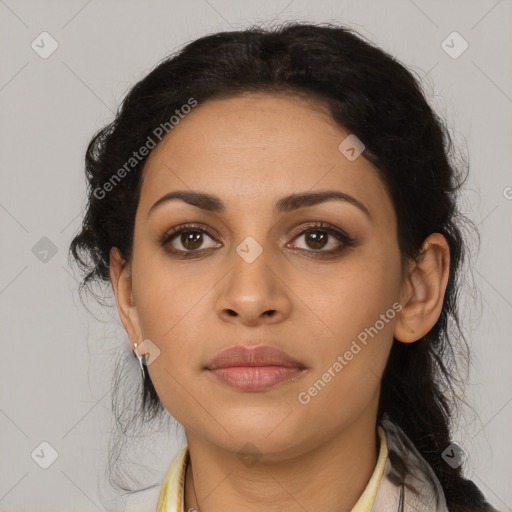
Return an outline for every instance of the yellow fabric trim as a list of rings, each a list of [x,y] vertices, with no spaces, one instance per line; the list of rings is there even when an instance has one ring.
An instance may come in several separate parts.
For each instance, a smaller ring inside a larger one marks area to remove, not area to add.
[[[184,512],[184,483],[186,466],[189,458],[188,445],[181,449],[175,458],[166,476],[159,499],[157,508],[157,512]],[[385,433],[382,427],[378,425],[378,432],[380,444],[378,459],[375,468],[363,493],[353,508],[351,512],[370,512],[383,476],[386,461],[388,454],[386,438]]]
[[[184,495],[183,497],[184,485],[185,471],[189,456],[188,445],[181,449],[175,458],[168,472],[165,480],[163,484],[157,507],[157,512],[183,512]]]
[[[378,490],[383,476],[388,453],[386,438],[383,428],[379,425],[378,428],[378,432],[380,444],[379,453],[375,468],[363,493],[351,511],[352,512],[370,512],[372,508]]]

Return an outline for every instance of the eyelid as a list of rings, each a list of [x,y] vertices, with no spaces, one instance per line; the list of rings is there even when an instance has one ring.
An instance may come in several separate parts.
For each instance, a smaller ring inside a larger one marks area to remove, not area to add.
[[[325,250],[327,251],[308,249],[297,248],[295,249],[321,254],[321,253],[328,254],[334,254],[341,251],[346,248],[355,246],[357,243],[356,237],[350,235],[343,229],[324,221],[310,221],[310,225],[301,227],[297,234],[292,236],[292,242],[296,239],[307,234],[310,231],[322,231],[327,233],[331,237],[336,239],[341,246],[335,249]]]
[[[296,238],[298,236],[303,234],[309,230],[317,229],[328,232],[333,232],[349,239],[354,239],[354,237],[350,236],[345,230],[330,223],[325,221],[315,220],[317,221],[307,221],[301,224],[296,233],[297,234],[292,235],[292,238]],[[306,226],[303,225],[306,224]]]
[[[221,237],[217,230],[209,226],[199,222],[184,222],[166,230],[161,237],[162,238],[173,235],[186,229],[191,231],[195,230],[200,231],[204,231],[211,236]]]
[[[203,233],[207,235],[213,239],[220,236],[216,231],[211,228],[199,223],[183,223],[172,228],[166,231],[160,238],[160,242],[163,246],[167,244],[175,237],[183,232],[193,231],[197,231]],[[188,252],[199,252],[197,251],[185,251]],[[178,252],[184,252],[183,250]]]

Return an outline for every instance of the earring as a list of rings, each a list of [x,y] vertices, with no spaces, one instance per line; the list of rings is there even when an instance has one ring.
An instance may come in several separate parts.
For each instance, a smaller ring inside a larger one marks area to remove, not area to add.
[[[138,359],[141,370],[143,382],[144,382],[145,378],[145,373],[143,359],[146,356],[140,356],[136,351],[138,344],[136,343],[134,343],[134,349],[132,349],[132,352],[137,358]]]

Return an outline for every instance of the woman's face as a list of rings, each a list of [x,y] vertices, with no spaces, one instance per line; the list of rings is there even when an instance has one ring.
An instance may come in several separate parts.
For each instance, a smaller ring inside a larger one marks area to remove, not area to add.
[[[131,283],[134,305],[130,313],[133,342],[147,338],[161,352],[147,367],[157,392],[166,409],[192,434],[211,444],[236,452],[249,441],[271,457],[303,453],[359,421],[375,422],[381,377],[390,351],[402,281],[395,212],[389,196],[375,169],[348,140],[339,148],[349,134],[304,100],[293,96],[254,93],[208,101],[195,107],[151,153],[145,165],[143,185],[136,215]],[[287,353],[305,368],[296,377],[264,390],[240,390],[220,381],[206,367],[219,352],[234,345],[268,345]],[[212,195],[223,208],[204,209],[179,199],[168,200],[151,209],[160,198],[173,191]],[[280,201],[293,194],[314,194],[328,191],[347,195],[354,200],[331,199],[318,202]],[[170,229],[192,223],[188,231],[161,242]],[[343,232],[354,240],[352,244],[343,243]]]

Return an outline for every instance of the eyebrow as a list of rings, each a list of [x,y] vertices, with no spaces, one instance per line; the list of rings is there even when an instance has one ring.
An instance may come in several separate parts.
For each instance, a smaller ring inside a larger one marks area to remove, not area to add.
[[[335,190],[326,190],[312,193],[297,193],[286,196],[280,199],[274,203],[273,208],[274,214],[289,212],[301,208],[313,206],[329,200],[339,200],[347,202],[355,206],[362,211],[369,217],[371,217],[369,211],[365,205],[351,195]],[[211,194],[194,191],[174,191],[166,194],[156,201],[149,210],[147,216],[164,204],[173,200],[181,200],[188,204],[210,212],[220,213],[224,213],[226,209],[223,201],[217,196]]]

